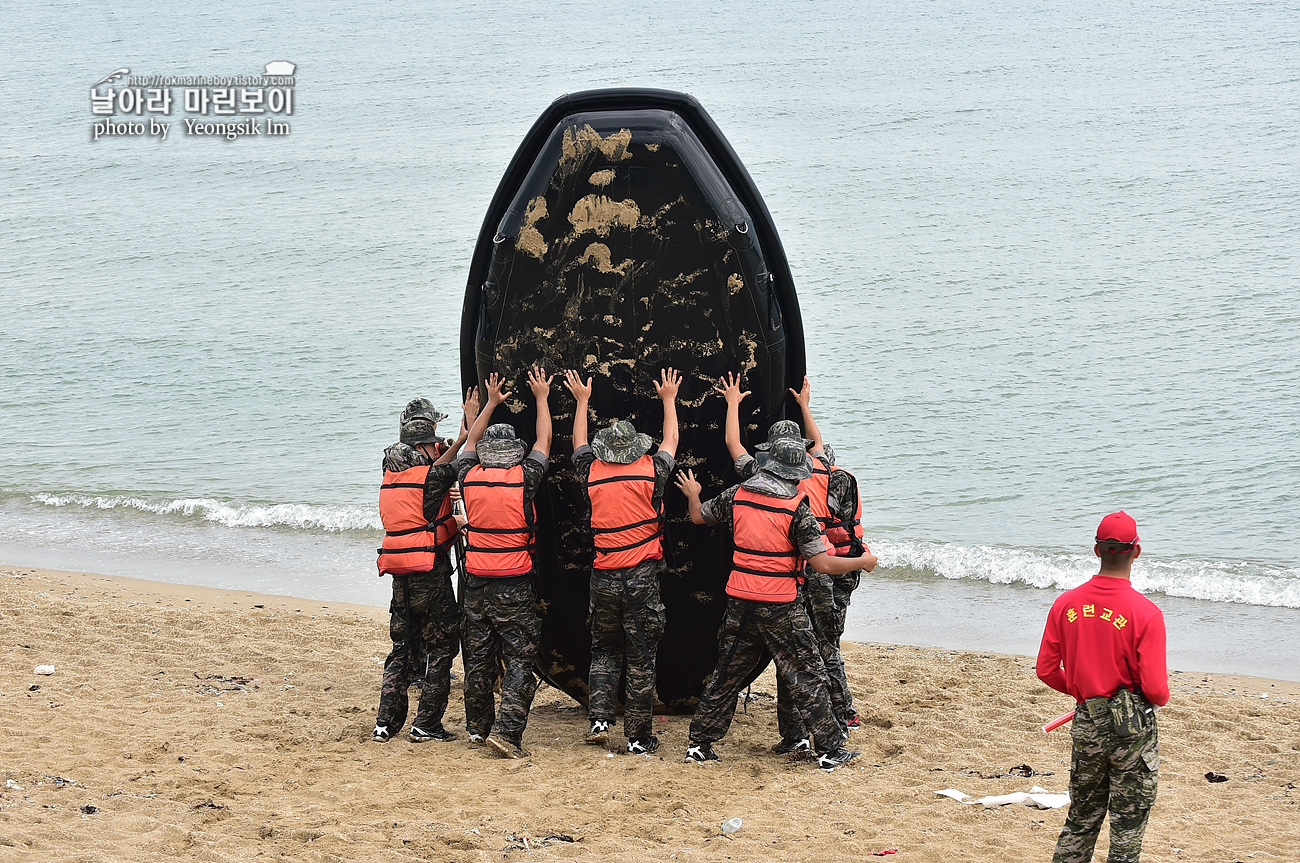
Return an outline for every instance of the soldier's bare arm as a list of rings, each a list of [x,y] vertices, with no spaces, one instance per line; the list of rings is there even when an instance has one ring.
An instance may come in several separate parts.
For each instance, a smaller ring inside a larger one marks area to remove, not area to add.
[[[837,557],[821,552],[808,559],[808,562],[814,570],[822,574],[833,575],[845,574],[860,569],[870,571],[875,568],[877,561],[876,556],[869,553],[856,557]]]
[[[805,375],[801,389],[797,391],[792,388],[788,390],[795,398],[801,410],[804,432],[813,442],[812,452],[823,452],[824,442],[818,426],[810,410],[811,388],[809,378]]]
[[[534,366],[528,374],[528,384],[536,401],[536,429],[534,449],[544,456],[549,456],[552,436],[552,423],[548,401],[550,386],[554,376],[547,376],[544,368]]]
[[[679,440],[679,431],[675,403],[681,381],[680,373],[671,367],[662,371],[660,380],[654,382],[655,389],[663,404],[664,419],[660,449],[670,456],[675,456]]]
[[[487,403],[477,416],[468,433],[468,445],[469,449],[475,449],[489,423],[496,408],[510,396],[513,392],[503,392],[504,381],[498,373],[493,372],[485,382],[485,387],[487,394]]]
[[[565,374],[565,385],[576,400],[572,436],[572,443],[574,449],[588,444],[588,420],[589,406],[592,393],[592,378],[588,377],[585,385],[575,370],[567,370]]]
[[[739,404],[751,391],[740,391],[740,376],[728,373],[714,389],[723,395],[727,404],[727,410],[725,426],[725,439],[728,452],[733,460],[737,460],[742,456],[748,454],[741,441],[739,419]]]
[[[465,400],[462,405],[463,414],[462,421],[459,427],[457,437],[449,448],[436,460],[435,464],[443,464],[455,460],[468,438],[468,430],[477,416],[478,410],[478,397],[476,388],[472,388],[467,391]]]
[[[694,476],[693,471],[689,470],[679,472],[675,478],[675,484],[687,498],[690,517],[693,524],[705,524],[701,511],[701,505],[700,496],[701,486]]]

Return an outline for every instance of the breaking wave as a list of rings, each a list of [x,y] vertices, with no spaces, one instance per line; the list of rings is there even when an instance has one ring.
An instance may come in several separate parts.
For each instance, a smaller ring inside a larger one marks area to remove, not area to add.
[[[132,509],[155,514],[189,517],[230,527],[284,527],[332,532],[355,530],[381,530],[381,524],[377,510],[373,508],[301,504],[235,505],[213,499],[195,498],[168,500],[153,500],[130,496],[113,497],[39,494],[32,498],[35,502],[54,507],[72,506],[99,510]]]
[[[882,569],[900,569],[952,579],[975,579],[997,584],[1022,584],[1044,589],[1063,590],[1079,585],[1097,572],[1096,559],[1089,555],[995,546],[966,546],[926,541],[882,540],[872,544]],[[1265,564],[1182,560],[1162,560],[1143,555],[1134,565],[1132,581],[1135,588],[1143,592],[1211,601],[1294,608],[1300,608],[1300,569]]]
[[[1048,590],[1065,590],[1080,584],[1096,572],[1096,560],[1089,554],[998,546],[965,545],[919,540],[880,539],[871,544],[881,563],[877,573],[886,576],[889,570],[953,579],[972,579],[997,584],[1020,584]],[[101,510],[125,509],[166,516],[174,516],[235,528],[282,528],[333,533],[382,530],[376,508],[303,504],[234,504],[206,498],[163,500],[139,497],[38,494],[30,499],[45,506]],[[1163,559],[1144,554],[1134,565],[1133,584],[1139,591],[1209,601],[1293,608],[1300,608],[1300,568],[1258,563]]]

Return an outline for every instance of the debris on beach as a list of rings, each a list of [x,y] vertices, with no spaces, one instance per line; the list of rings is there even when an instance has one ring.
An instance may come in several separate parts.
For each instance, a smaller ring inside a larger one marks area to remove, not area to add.
[[[203,675],[193,671],[193,676],[199,681],[208,694],[236,691],[247,692],[250,686],[254,689],[258,688],[254,684],[255,679],[247,676]],[[219,686],[206,681],[214,681],[220,684],[228,684],[225,686]]]
[[[33,670],[34,674],[47,676],[55,674],[56,668],[54,665],[43,664],[41,665],[37,665]]]
[[[1021,804],[1041,809],[1054,809],[1067,805],[1070,801],[1068,793],[1057,794],[1035,785],[1029,792],[1017,792],[1008,794],[987,796],[976,799],[956,789],[946,789],[935,791],[936,794],[945,796],[964,804],[983,804],[987,809],[1010,804]]]
[[[79,810],[83,815],[93,815],[100,811],[99,808],[91,804],[85,804],[80,807]]]
[[[1009,768],[1006,772],[996,773],[985,773],[981,771],[972,769],[964,772],[970,775],[976,776],[982,779],[997,779],[1018,777],[1023,778],[1030,778],[1036,776],[1048,777],[1055,774],[1050,771],[1038,771],[1027,764],[1023,764]]]
[[[561,833],[551,833],[543,837],[534,838],[521,834],[516,835],[512,834],[505,837],[511,844],[503,848],[502,851],[515,850],[521,850],[528,851],[551,844],[555,842],[573,843],[582,842],[582,837],[575,837]],[[469,832],[477,834],[479,830],[475,829]]]
[[[193,811],[208,810],[227,810],[230,808],[225,805],[216,803],[210,799],[209,800],[192,805],[191,808]]]
[[[1051,772],[1041,772],[1037,771],[1028,764],[1021,764],[1023,765],[1014,766],[1008,769],[1007,776],[1017,776],[1025,778],[1030,778],[1036,776],[1048,776],[1055,775]]]
[[[1228,776],[1211,771],[1205,774],[1205,777],[1208,782],[1215,783],[1220,783],[1228,781]]]

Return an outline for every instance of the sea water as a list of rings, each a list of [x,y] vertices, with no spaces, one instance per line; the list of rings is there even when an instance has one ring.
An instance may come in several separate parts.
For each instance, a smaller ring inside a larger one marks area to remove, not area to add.
[[[1199,626],[1186,663],[1300,676],[1300,398],[1300,17],[1293,3],[942,3],[796,4],[298,4],[292,9],[240,2],[181,16],[169,4],[45,3],[7,7],[0,30],[0,79],[8,104],[0,150],[0,560],[383,604],[388,586],[374,576],[380,450],[396,438],[396,413],[418,394],[453,412],[459,402],[459,320],[468,262],[489,198],[529,124],[560,93],[605,86],[657,86],[695,94],[732,142],[771,209],[797,283],[820,427],[861,483],[867,541],[882,559],[854,606],[850,636],[1033,651],[1045,602],[1095,572],[1090,539],[1101,514],[1123,507],[1138,518],[1144,546],[1133,583]],[[138,75],[258,75],[274,59],[297,64],[289,134],[232,139],[187,135],[178,103],[169,134],[93,138],[90,88],[119,67]]]

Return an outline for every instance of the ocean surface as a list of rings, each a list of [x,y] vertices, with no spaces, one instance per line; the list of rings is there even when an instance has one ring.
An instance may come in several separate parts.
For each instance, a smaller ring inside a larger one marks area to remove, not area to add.
[[[1123,507],[1138,518],[1144,546],[1134,585],[1206,625],[1200,644],[1232,646],[1220,670],[1254,670],[1263,656],[1300,666],[1300,29],[1300,3],[939,3],[799,4],[295,4],[291,9],[237,1],[183,16],[164,3],[55,2],[7,6],[0,29],[0,84],[8,101],[0,154],[0,560],[382,604],[388,587],[374,576],[379,459],[407,399],[423,394],[450,412],[458,405],[458,327],[468,261],[488,200],[526,129],[557,95],[600,86],[654,86],[690,92],[705,105],[745,162],[772,212],[797,279],[816,411],[826,438],[862,482],[867,540],[882,562],[856,606],[851,635],[885,636],[892,604],[946,597],[897,640],[949,641],[971,598],[1025,612],[1013,650],[1035,647],[1043,602],[1094,573],[1090,539],[1101,514]],[[92,137],[91,86],[120,67],[135,75],[257,75],[273,60],[297,63],[290,134],[233,140],[185,135],[178,87],[169,136]],[[973,626],[963,645],[991,649],[1003,643]]]

